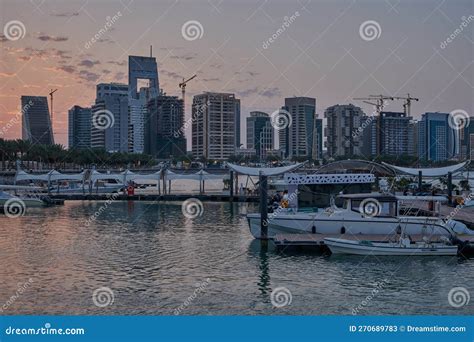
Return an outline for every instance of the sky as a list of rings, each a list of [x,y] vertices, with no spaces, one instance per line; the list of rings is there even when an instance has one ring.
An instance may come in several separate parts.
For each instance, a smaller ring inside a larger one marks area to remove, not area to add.
[[[127,63],[128,55],[149,55],[149,46],[153,45],[153,56],[157,58],[160,86],[169,95],[180,95],[178,84],[182,78],[198,74],[186,87],[186,119],[191,118],[190,109],[193,96],[204,91],[233,92],[242,101],[242,138],[245,143],[245,119],[253,109],[271,113],[283,106],[285,97],[300,96],[316,97],[317,112],[321,118],[329,105],[351,103],[361,106],[368,115],[374,110],[371,106],[353,98],[376,94],[405,97],[408,92],[421,100],[412,104],[412,117],[417,118],[429,111],[450,112],[461,109],[473,115],[474,57],[474,0],[366,0],[362,1],[344,0],[259,0],[255,1],[241,0],[68,0],[0,0],[0,74],[0,124],[5,139],[21,138],[21,123],[16,119],[21,111],[20,95],[47,95],[51,89],[59,89],[54,95],[54,129],[56,142],[67,146],[67,112],[73,105],[90,106],[95,100],[95,84],[107,82],[127,83],[128,71]],[[402,111],[402,100],[387,103],[386,110]],[[99,40],[91,41],[98,34]]]

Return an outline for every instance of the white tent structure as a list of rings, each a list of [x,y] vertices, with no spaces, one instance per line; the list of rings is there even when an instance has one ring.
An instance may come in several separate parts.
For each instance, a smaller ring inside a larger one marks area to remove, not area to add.
[[[267,176],[274,176],[290,172],[299,168],[303,166],[306,163],[299,163],[292,165],[282,167],[268,168],[250,167],[240,166],[235,164],[227,163],[226,165],[232,170],[239,174],[251,176],[259,176],[262,172],[262,175]]]
[[[404,174],[415,176],[418,176],[420,171],[423,177],[440,177],[445,176],[449,173],[454,173],[461,170],[470,163],[467,161],[465,162],[454,165],[445,167],[433,168],[413,168],[401,167],[392,165],[382,162],[382,164],[386,166],[391,168],[397,172]]]
[[[195,180],[200,182],[200,193],[204,193],[204,185],[206,180],[212,180],[225,179],[226,175],[211,174],[201,169],[201,170],[195,173],[191,174],[177,174],[169,170],[164,171],[164,179],[163,177],[164,189],[166,180],[168,180],[169,186],[168,193],[170,193],[171,185],[171,180]]]

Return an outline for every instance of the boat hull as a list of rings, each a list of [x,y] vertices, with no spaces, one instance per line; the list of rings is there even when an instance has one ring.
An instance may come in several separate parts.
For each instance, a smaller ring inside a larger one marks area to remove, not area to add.
[[[390,243],[360,243],[360,241],[354,241],[342,239],[326,238],[323,242],[330,248],[331,253],[336,254],[365,255],[388,256],[455,256],[458,252],[458,247],[439,244],[423,245],[425,244],[413,244],[407,247],[403,247]]]

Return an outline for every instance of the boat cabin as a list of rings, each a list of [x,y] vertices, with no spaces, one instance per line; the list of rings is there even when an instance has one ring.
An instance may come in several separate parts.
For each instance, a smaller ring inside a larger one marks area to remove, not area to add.
[[[337,196],[345,201],[343,203],[343,208],[346,209],[369,216],[388,217],[394,217],[398,215],[398,198],[395,196],[390,194],[372,193],[366,193],[362,194],[349,194]]]

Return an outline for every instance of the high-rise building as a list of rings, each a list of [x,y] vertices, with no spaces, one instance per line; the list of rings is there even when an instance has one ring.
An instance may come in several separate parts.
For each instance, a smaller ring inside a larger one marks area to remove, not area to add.
[[[443,161],[453,158],[456,154],[458,137],[456,130],[450,127],[449,122],[449,113],[435,113],[429,112],[423,114],[421,119],[418,123],[418,154],[420,159],[432,161]]]
[[[129,151],[136,153],[144,153],[145,128],[145,124],[148,108],[148,100],[156,98],[159,94],[159,83],[156,57],[134,56],[129,56],[128,64],[129,70],[128,86],[129,96]],[[148,82],[148,86],[141,86],[139,83],[140,79]]]
[[[413,144],[413,133],[413,126],[411,126],[412,118],[403,112],[381,112],[380,115],[374,117],[369,126],[363,133],[369,135],[367,140],[370,145],[370,155],[375,156],[396,156],[407,155],[413,152],[413,146],[409,146],[410,142]]]
[[[327,139],[327,150],[328,156],[332,158],[341,156],[346,157],[358,156],[362,154],[362,129],[361,125],[365,116],[365,115],[361,108],[350,104],[348,105],[335,105],[327,108],[324,115],[327,120],[327,126],[325,131],[325,135]]]
[[[162,95],[149,100],[146,122],[145,133],[145,153],[164,159],[186,155],[186,143],[184,117],[183,100],[175,96]]]
[[[263,161],[267,156],[267,152],[274,149],[274,129],[271,123],[270,117],[267,113],[256,111],[252,111],[254,112],[250,112],[250,117],[247,117],[247,124],[246,128],[247,138],[247,149],[254,149],[258,158]]]
[[[125,84],[113,83],[107,84],[103,83],[97,85],[97,95],[95,104],[91,108],[92,115],[91,138],[91,147],[104,149],[110,152],[129,152],[129,119],[128,96],[128,86]]]
[[[460,130],[460,156],[462,160],[468,159],[470,160],[474,160],[474,116],[467,119],[462,130]]]
[[[280,136],[279,140],[289,147],[286,151],[282,152],[286,155],[290,158],[295,157],[311,158],[315,155],[313,152],[313,148],[315,145],[314,139],[318,139],[317,138],[315,121],[317,117],[316,112],[316,99],[307,97],[295,97],[291,98],[286,98],[284,109],[290,113],[291,117],[291,125],[289,125],[288,129],[281,129],[279,132]]]
[[[27,140],[34,144],[39,144],[50,145],[54,144],[54,139],[53,135],[51,119],[49,111],[47,97],[41,96],[21,96],[22,120],[22,139]]]
[[[85,149],[91,147],[91,135],[92,115],[91,108],[85,108],[75,105],[69,110],[68,115],[68,145],[69,149]]]
[[[235,98],[235,94],[227,93],[206,92],[202,94],[194,96],[192,108],[192,151],[195,158],[203,157],[207,159],[224,160],[235,154],[236,149],[240,147],[240,113],[240,100]]]

